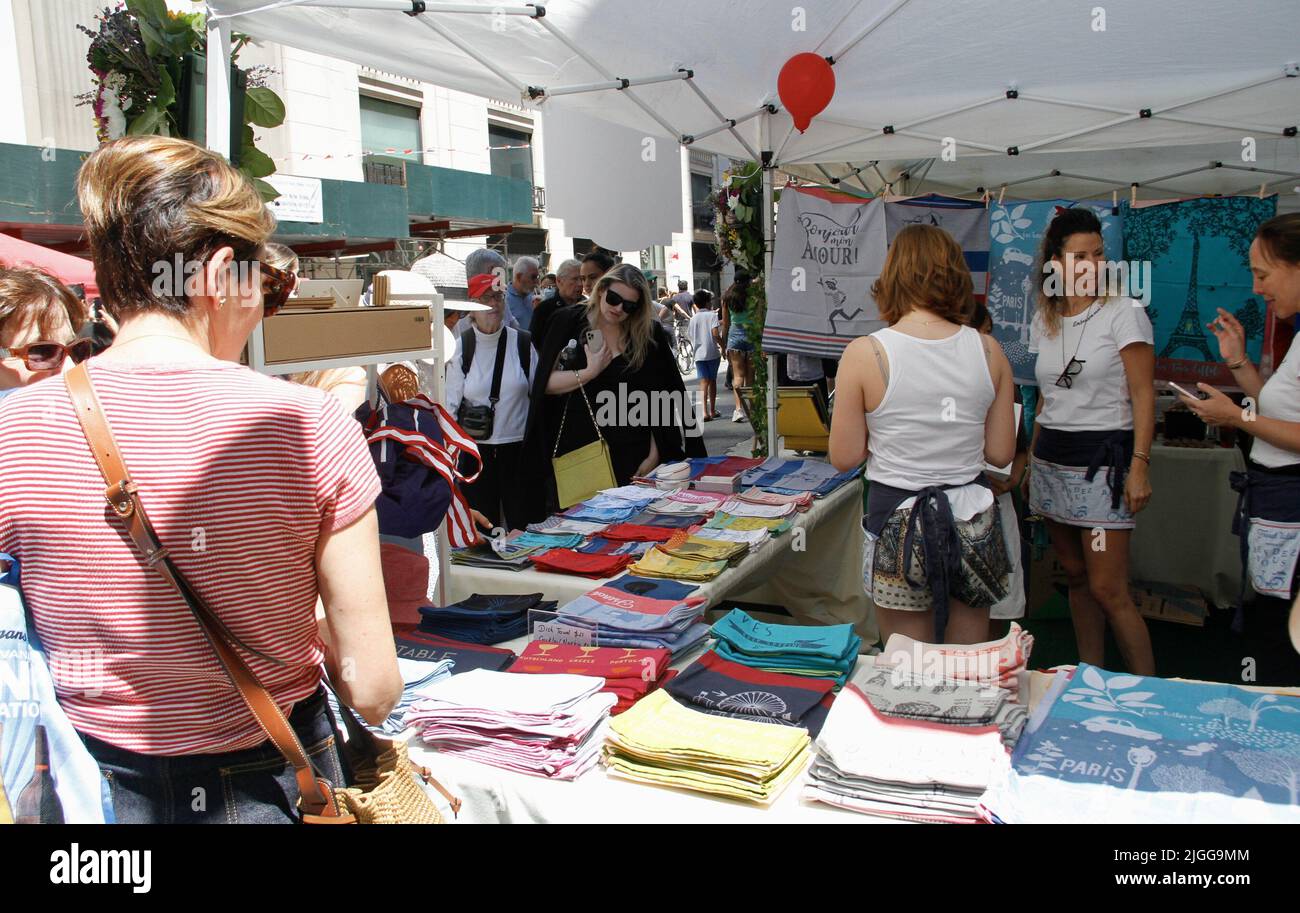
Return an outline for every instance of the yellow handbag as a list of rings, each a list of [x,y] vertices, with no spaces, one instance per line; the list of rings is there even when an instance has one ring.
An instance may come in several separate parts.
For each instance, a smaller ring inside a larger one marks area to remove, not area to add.
[[[566,401],[552,461],[559,505],[562,509],[566,509],[593,496],[602,489],[616,487],[616,482],[608,445],[601,433],[582,385],[579,382],[579,393],[588,411],[598,439],[563,455],[558,453],[572,393]]]

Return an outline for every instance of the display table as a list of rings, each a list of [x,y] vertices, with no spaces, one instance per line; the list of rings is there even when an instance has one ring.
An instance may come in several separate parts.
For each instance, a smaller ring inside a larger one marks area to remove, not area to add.
[[[1230,532],[1238,495],[1228,487],[1228,473],[1245,469],[1244,457],[1238,448],[1190,448],[1156,444],[1152,447],[1150,477],[1153,495],[1146,509],[1140,513],[1130,547],[1131,579],[1140,582],[1198,587],[1216,606],[1227,607],[1239,602],[1241,579],[1239,539]]]
[[[904,823],[891,819],[868,816],[816,802],[805,802],[799,797],[805,777],[802,772],[769,806],[621,779],[608,775],[600,765],[573,781],[559,781],[517,773],[426,748],[417,736],[408,743],[411,760],[428,767],[435,778],[463,802],[457,823],[568,823],[572,824],[681,823]],[[706,648],[701,644],[673,662],[671,668],[680,670],[691,664]],[[519,653],[529,641],[527,637],[500,644]],[[453,820],[445,798],[430,792],[449,821]],[[873,663],[873,657],[862,656],[859,663]]]
[[[779,605],[787,609],[799,624],[852,624],[866,646],[879,639],[873,608],[862,587],[861,568],[863,535],[861,528],[862,504],[860,484],[854,480],[814,503],[809,511],[795,516],[793,529],[770,541],[710,582],[699,585],[698,595],[704,598],[708,609],[727,599]],[[451,565],[446,582],[447,603],[457,602],[475,593],[507,594],[542,593],[545,599],[556,601],[562,606],[606,581],[534,570],[514,571]]]

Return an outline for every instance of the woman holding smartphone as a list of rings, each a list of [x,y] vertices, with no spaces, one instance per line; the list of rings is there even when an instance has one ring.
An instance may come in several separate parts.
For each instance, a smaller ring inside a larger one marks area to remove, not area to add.
[[[654,469],[659,463],[706,455],[697,418],[689,404],[669,336],[652,314],[652,293],[641,271],[624,263],[611,269],[596,281],[585,306],[557,310],[545,338],[533,390],[534,404],[528,437],[544,441],[547,467],[553,452],[567,453],[597,440],[593,417],[609,447],[614,473],[619,486]],[[585,396],[592,411],[581,403]]]
[[[1242,536],[1247,575],[1257,593],[1287,599],[1295,595],[1297,557],[1300,553],[1300,344],[1293,342],[1285,358],[1266,383],[1247,356],[1245,333],[1239,320],[1221,308],[1208,327],[1216,336],[1221,355],[1236,382],[1254,402],[1254,408],[1239,406],[1219,390],[1202,383],[1196,386],[1209,396],[1206,400],[1179,397],[1209,425],[1234,427],[1255,437],[1246,473],[1233,473],[1232,485],[1241,495],[1233,531]],[[1250,249],[1250,265],[1254,278],[1253,293],[1262,297],[1277,319],[1288,321],[1300,311],[1300,214],[1292,213],[1272,218],[1261,225]]]
[[[1129,593],[1129,546],[1136,515],[1147,505],[1151,492],[1148,473],[1154,429],[1154,355],[1152,327],[1142,304],[1101,285],[1105,257],[1100,221],[1090,209],[1064,209],[1050,223],[1043,242],[1044,287],[1031,326],[1029,352],[1037,353],[1036,376],[1042,401],[1036,421],[1029,472],[1031,510],[1046,519],[1054,550],[1066,573],[1071,611],[1080,661],[1104,666],[1105,627],[1111,626],[1128,670],[1143,676],[1156,672],[1149,632]]]

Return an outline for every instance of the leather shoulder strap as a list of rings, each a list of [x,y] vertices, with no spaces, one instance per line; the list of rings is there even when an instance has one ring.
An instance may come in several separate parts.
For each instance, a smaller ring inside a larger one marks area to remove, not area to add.
[[[339,814],[329,783],[316,777],[298,737],[269,691],[264,687],[235,649],[235,644],[241,644],[184,579],[162,546],[149,522],[93,386],[87,367],[83,362],[63,377],[79,422],[106,485],[105,498],[148,565],[172,585],[188,605],[239,694],[266,735],[294,768],[304,813],[310,817],[338,818]]]

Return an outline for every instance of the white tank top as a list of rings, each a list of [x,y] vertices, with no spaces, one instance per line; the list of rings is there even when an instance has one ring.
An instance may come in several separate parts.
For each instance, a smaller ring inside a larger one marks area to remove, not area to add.
[[[882,345],[888,358],[888,381],[882,401],[876,409],[866,414],[869,453],[866,472],[869,480],[913,491],[932,485],[958,485],[970,482],[984,471],[985,421],[996,394],[980,335],[974,328],[963,327],[947,339],[920,339],[886,327],[871,335]]]

